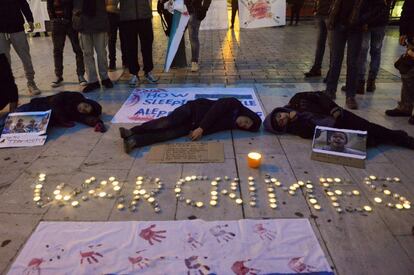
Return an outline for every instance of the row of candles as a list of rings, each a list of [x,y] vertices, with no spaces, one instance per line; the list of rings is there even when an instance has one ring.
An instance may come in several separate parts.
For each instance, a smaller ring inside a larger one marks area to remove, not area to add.
[[[127,208],[134,213],[137,209],[139,201],[145,201],[152,206],[155,213],[161,212],[158,196],[163,188],[163,184],[159,178],[144,177],[140,176],[136,178],[136,182],[131,194],[129,206],[125,195],[120,195],[120,191],[125,186],[113,177],[98,182],[94,176],[85,180],[79,189],[62,183],[56,186],[52,196],[48,196],[44,191],[44,187],[46,180],[46,174],[40,173],[34,187],[33,200],[38,207],[43,207],[51,203],[55,203],[60,206],[70,205],[74,207],[80,206],[80,199],[85,202],[90,198],[100,198],[117,199],[117,210],[123,210]],[[191,206],[199,208],[203,207],[208,203],[185,196],[184,191],[184,185],[190,185],[198,182],[202,183],[206,181],[210,182],[210,199],[208,204],[212,207],[218,206],[220,195],[228,197],[239,205],[245,203],[239,194],[240,178],[216,177],[210,181],[207,176],[197,176],[193,175],[179,179],[175,185],[174,190],[177,200]],[[278,208],[278,201],[276,197],[276,188],[280,188],[293,197],[299,190],[303,191],[310,205],[316,210],[322,210],[321,206],[314,194],[314,186],[311,181],[299,181],[285,187],[279,180],[267,174],[263,180],[266,187],[268,206],[272,209]],[[372,175],[364,179],[364,183],[370,186],[370,189],[376,192],[374,202],[378,204],[384,203],[387,207],[399,209],[411,209],[411,202],[405,197],[393,192],[389,189],[384,189],[377,185],[380,181],[399,183],[400,179],[396,177],[392,178],[379,178]],[[338,198],[342,196],[360,196],[360,191],[356,189],[349,191],[344,191],[338,188],[331,188],[345,182],[340,178],[320,178],[319,182],[324,189],[324,193],[338,213],[344,212]],[[254,178],[250,176],[247,180],[248,196],[248,206],[257,207],[257,184]],[[346,208],[347,212],[358,211],[372,212],[373,208],[369,205],[365,205],[354,209]],[[228,181],[229,188],[222,187]],[[387,198],[380,198],[378,194],[383,194]]]

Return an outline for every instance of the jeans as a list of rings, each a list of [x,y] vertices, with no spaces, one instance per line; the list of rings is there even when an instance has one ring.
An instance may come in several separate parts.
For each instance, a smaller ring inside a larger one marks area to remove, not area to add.
[[[381,52],[383,41],[385,34],[385,26],[380,26],[382,27],[377,27],[369,29],[369,31],[363,33],[362,40],[361,50],[360,54],[359,75],[359,81],[363,82],[365,81],[366,65],[367,61],[368,51],[369,50],[371,59],[368,77],[368,79],[376,79],[379,71],[381,60]]]
[[[144,65],[143,69],[145,73],[151,72],[153,68],[152,46],[154,38],[153,34],[153,30],[151,18],[146,19],[142,19],[130,21],[121,21],[121,30],[125,38],[126,44],[127,58],[127,62],[129,69],[130,73],[137,76],[140,69],[138,62],[138,36],[140,41],[141,47],[141,52]]]
[[[118,29],[120,29],[120,18],[119,14],[113,13],[108,13],[108,17],[109,21],[110,29],[108,33],[108,46],[109,56],[108,56],[110,64],[115,64],[116,62],[116,45],[118,33]],[[126,48],[125,38],[124,37],[123,32],[119,31],[122,60],[122,65],[125,66],[127,65]]]
[[[188,25],[189,36],[191,47],[191,51],[192,55],[191,60],[193,62],[198,62],[199,58],[200,45],[199,38],[199,31],[201,23],[201,21],[197,19],[197,18],[196,14],[191,14],[190,17]]]
[[[107,32],[102,32],[100,33],[80,33],[80,44],[84,54],[84,60],[86,67],[87,74],[89,83],[93,83],[98,81],[94,55],[94,50],[97,55],[97,59],[99,74],[101,81],[109,79],[108,74],[107,51],[106,52],[107,40]]]
[[[0,33],[0,52],[5,54],[10,64],[11,64],[10,51],[10,45],[12,45],[22,62],[26,78],[28,84],[35,84],[34,79],[35,73],[34,71],[30,53],[30,48],[24,31],[20,32],[14,33]]]
[[[184,105],[177,108],[172,112],[168,116],[149,121],[141,125],[131,128],[131,130],[134,134],[133,137],[135,140],[137,148],[155,143],[169,140],[188,135],[190,131],[194,128],[192,123],[191,110],[189,105]]]
[[[66,37],[67,36],[69,37],[72,47],[73,51],[76,56],[76,70],[78,76],[83,76],[85,73],[85,68],[82,49],[81,50],[78,34],[79,33],[72,28],[71,22],[66,22],[55,18],[52,22],[52,40],[54,49],[53,50],[54,55],[55,75],[58,77],[62,77],[63,73],[63,53],[65,45]]]
[[[356,93],[358,82],[358,68],[359,56],[362,39],[362,32],[350,30],[343,26],[339,25],[332,30],[332,49],[329,73],[327,79],[327,86],[326,91],[332,94],[336,92],[344,55],[345,45],[347,45],[347,63],[346,86],[347,87],[346,94],[347,97],[354,97]]]
[[[327,26],[328,20],[329,19],[325,16],[318,16],[316,17],[318,29],[317,47],[316,48],[314,64],[312,68],[316,70],[317,70],[321,69],[325,51],[326,42],[328,39],[328,45],[330,49],[331,47],[331,40]]]

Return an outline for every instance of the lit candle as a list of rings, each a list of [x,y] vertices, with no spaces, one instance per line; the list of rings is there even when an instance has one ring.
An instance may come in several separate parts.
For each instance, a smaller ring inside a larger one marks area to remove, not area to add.
[[[404,208],[402,204],[396,204],[395,207],[400,210]]]
[[[37,189],[39,189],[43,188],[43,185],[42,184],[38,184],[34,187]]]
[[[371,175],[368,177],[372,180],[376,180],[378,178],[376,176],[372,175]]]
[[[39,196],[35,196],[33,199],[34,202],[37,202],[41,200],[41,197]]]
[[[381,203],[382,201],[382,199],[378,197],[375,197],[374,200],[376,203]]]
[[[356,196],[360,195],[360,192],[358,190],[354,190],[353,189],[352,194]]]
[[[99,183],[103,186],[107,185],[107,181],[104,180]]]
[[[113,190],[116,191],[120,191],[121,187],[117,185],[113,187]]]
[[[119,182],[117,181],[113,181],[112,184],[114,186],[118,186],[119,184]]]
[[[271,203],[276,203],[277,202],[276,198],[270,198],[267,200]]]
[[[217,186],[218,184],[218,182],[216,181],[212,181],[211,184],[213,186]]]
[[[69,195],[65,195],[63,198],[64,201],[66,201],[70,200],[71,196]]]
[[[59,190],[54,190],[53,194],[56,195],[60,194],[61,191]]]
[[[239,205],[243,203],[242,199],[239,198],[235,200],[238,205],[239,203]]]
[[[334,190],[335,194],[340,195],[342,195],[342,191],[340,190],[335,190],[335,192]]]
[[[218,194],[218,192],[216,191],[212,191],[209,193],[213,196],[217,196]]]
[[[334,178],[334,180],[336,183],[340,183],[341,181],[341,179],[339,178]]]
[[[125,209],[125,205],[123,204],[118,204],[117,207],[118,210],[124,210]]]
[[[317,200],[313,198],[309,199],[309,202],[312,204],[316,204],[317,202]]]
[[[256,152],[252,152],[248,154],[247,162],[248,160],[248,166],[251,168],[258,168],[261,164],[261,158],[262,158],[261,154],[260,154]]]
[[[372,210],[372,208],[371,207],[366,205],[366,206],[363,207],[363,209],[367,212],[371,212]]]
[[[217,201],[215,200],[211,200],[210,203],[211,206],[216,206],[217,205]]]
[[[64,197],[63,196],[59,194],[55,196],[55,197],[56,200],[60,200]]]
[[[197,202],[196,203],[196,207],[201,208],[204,206],[204,203],[200,201],[199,201]]]
[[[236,198],[236,194],[234,193],[230,193],[229,196],[231,199],[235,199]]]
[[[277,208],[277,204],[273,203],[272,203],[268,205],[271,207],[269,208],[276,209]]]
[[[107,195],[106,192],[100,192],[99,195],[99,197],[103,198],[104,197]]]
[[[403,206],[405,209],[410,209],[411,207],[412,206],[408,203],[404,203]]]
[[[314,206],[313,204],[314,209],[319,210],[321,209],[321,206],[319,204],[315,204]]]
[[[256,202],[254,201],[250,201],[249,204],[251,207],[255,207],[256,206]]]
[[[72,201],[71,205],[74,207],[75,207],[79,206],[79,202],[77,201]]]
[[[115,177],[111,176],[110,178],[109,176],[109,181],[111,182],[115,181]]]

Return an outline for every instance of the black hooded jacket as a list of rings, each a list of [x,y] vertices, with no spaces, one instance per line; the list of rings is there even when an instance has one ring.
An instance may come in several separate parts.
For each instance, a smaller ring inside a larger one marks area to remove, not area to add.
[[[261,125],[261,118],[254,112],[242,105],[240,101],[235,98],[223,98],[218,100],[198,99],[188,102],[191,112],[192,125],[195,125],[195,128],[199,127],[203,129],[203,134],[210,134],[216,132],[237,128],[236,121],[237,117],[242,116],[249,117],[253,122],[253,126],[248,130],[254,132],[258,131]]]
[[[34,22],[33,16],[28,3],[26,0],[0,0],[0,33],[13,33],[20,32],[24,31],[24,22],[23,14],[28,22]]]
[[[0,84],[1,82],[0,91],[0,110],[10,103],[15,102],[17,103],[18,99],[18,90],[16,85],[14,79],[11,68],[8,62],[8,60],[5,54],[0,54]]]
[[[65,125],[66,124],[74,121],[83,123],[89,126],[94,127],[98,122],[102,122],[99,118],[102,112],[101,106],[95,101],[85,98],[81,93],[77,92],[61,92],[51,96],[35,98],[30,101],[30,107],[31,111],[45,111],[51,109],[52,113],[50,124],[53,126]],[[78,112],[77,106],[82,102],[89,103],[92,107],[92,112],[89,114],[83,114]]]
[[[405,0],[402,10],[400,21],[400,35],[405,35],[410,39],[414,40],[414,22],[413,18],[414,14],[414,0]]]

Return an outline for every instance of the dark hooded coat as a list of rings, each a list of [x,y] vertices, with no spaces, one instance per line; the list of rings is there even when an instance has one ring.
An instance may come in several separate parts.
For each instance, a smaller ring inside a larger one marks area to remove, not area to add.
[[[5,54],[0,54],[0,85],[1,83],[0,90],[0,110],[2,109],[10,103],[19,101],[18,100],[18,90],[16,85],[14,79],[10,65],[7,58]]]

